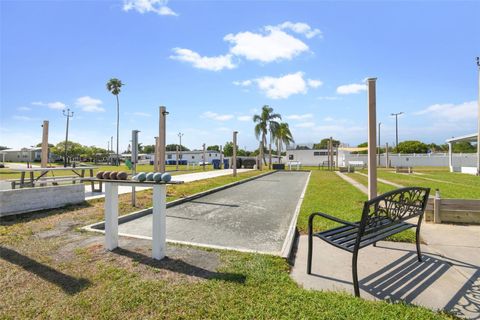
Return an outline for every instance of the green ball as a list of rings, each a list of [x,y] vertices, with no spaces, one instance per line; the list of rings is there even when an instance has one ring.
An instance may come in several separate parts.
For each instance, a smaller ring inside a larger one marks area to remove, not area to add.
[[[158,183],[159,182],[162,180],[162,173],[160,172],[156,172],[155,174],[154,172],[153,179],[154,181]]]
[[[163,173],[161,177],[162,181],[166,182],[170,182],[172,178],[170,174],[171,173]]]
[[[150,172],[146,174],[146,180],[149,181],[153,181],[154,172]]]
[[[146,179],[146,173],[142,172],[138,174],[137,175],[137,180],[140,182],[144,182]]]

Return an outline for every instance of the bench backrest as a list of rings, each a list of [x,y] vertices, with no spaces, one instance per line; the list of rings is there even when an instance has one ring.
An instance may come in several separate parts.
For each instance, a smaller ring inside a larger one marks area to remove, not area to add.
[[[428,200],[430,189],[419,187],[407,187],[394,190],[383,194],[365,202],[360,225],[360,236],[366,233],[375,232],[379,230],[393,225],[414,217],[423,216]]]

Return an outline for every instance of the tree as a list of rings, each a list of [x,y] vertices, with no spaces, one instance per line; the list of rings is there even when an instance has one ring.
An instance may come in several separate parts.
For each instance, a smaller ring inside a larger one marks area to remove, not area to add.
[[[50,148],[54,147],[54,144],[52,144],[48,143],[48,147]],[[36,147],[41,147],[42,145],[42,143],[38,143],[37,145],[36,143]]]
[[[233,156],[233,142],[226,142],[223,148],[223,153],[225,157],[229,157]]]
[[[407,140],[409,141],[404,141],[399,143],[397,147],[397,152],[404,154],[413,153],[427,153],[427,152],[429,148],[425,143],[419,141],[413,140]]]
[[[155,146],[153,145],[144,145],[146,146],[142,146],[142,151],[140,152],[148,154],[153,154],[155,150]]]
[[[260,157],[263,158],[265,165],[266,161],[263,151],[266,145],[267,140],[266,139],[267,133],[270,133],[270,146],[269,151],[271,155],[271,142],[273,138],[273,133],[279,125],[276,119],[281,120],[280,114],[273,113],[273,109],[267,105],[263,105],[260,115],[254,115],[253,118],[254,123],[256,123],[254,130],[257,140],[261,139],[260,142]]]
[[[119,155],[119,100],[118,96],[121,91],[121,86],[122,88],[123,84],[119,79],[115,78],[111,78],[107,83],[106,86],[108,91],[112,93],[116,97],[117,109],[117,131],[116,148],[117,160],[117,164],[118,166],[120,162]]]
[[[0,146],[0,150],[4,150],[9,149],[8,147],[4,146]]]
[[[67,148],[69,152],[69,157],[72,158],[76,158],[81,156],[81,155],[86,153],[85,148],[87,148],[83,146],[79,143],[77,143],[72,141],[68,141],[67,146]],[[54,146],[51,150],[51,153],[58,155],[61,155],[65,153],[65,142],[63,141]]]
[[[325,138],[321,140],[320,143],[316,144],[314,144],[313,149],[328,149],[329,140],[330,140],[329,138]],[[332,141],[333,147],[337,147],[340,145],[340,141],[338,140],[332,139]]]
[[[219,152],[220,151],[220,147],[218,145],[214,145],[212,146],[208,146],[206,149],[208,150],[215,151]]]
[[[179,147],[179,151],[189,151],[191,150],[182,145],[180,149],[180,145],[176,144],[169,144],[167,145],[166,146],[166,151],[176,151],[177,146]]]
[[[287,148],[291,142],[292,144],[294,141],[291,131],[290,131],[288,123],[280,123],[276,129],[276,131],[274,135],[276,139],[277,145],[277,155],[280,159],[283,144],[285,144]]]
[[[476,151],[476,147],[474,146],[469,142],[465,141],[463,141],[459,142],[453,143],[452,147],[452,151],[455,153],[475,153]]]

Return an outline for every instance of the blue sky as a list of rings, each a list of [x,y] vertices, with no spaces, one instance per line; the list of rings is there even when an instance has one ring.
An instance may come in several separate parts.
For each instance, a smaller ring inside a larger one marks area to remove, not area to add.
[[[41,141],[41,120],[50,120],[50,142],[56,143],[64,139],[65,125],[62,109],[68,107],[74,111],[69,139],[85,144],[106,147],[110,137],[115,135],[115,98],[104,88],[108,78],[118,77],[126,84],[120,95],[121,111],[121,149],[128,145],[132,129],[141,129],[140,142],[151,145],[158,130],[158,106],[165,105],[170,113],[167,122],[167,143],[178,143],[177,132],[184,132],[183,143],[191,148],[226,143],[234,129],[239,131],[239,145],[253,150],[258,144],[254,137],[251,116],[267,103],[290,124],[296,142],[316,142],[325,137],[332,136],[352,145],[366,141],[367,103],[364,78],[377,77],[377,119],[382,122],[382,141],[394,142],[395,123],[390,112],[406,112],[399,120],[400,140],[416,139],[441,143],[448,137],[476,132],[477,71],[474,58],[480,54],[480,2],[420,2],[408,1],[404,2],[230,1],[187,1],[129,0],[125,1],[0,1],[1,44],[0,97],[1,108],[0,145],[15,147],[29,146]]]

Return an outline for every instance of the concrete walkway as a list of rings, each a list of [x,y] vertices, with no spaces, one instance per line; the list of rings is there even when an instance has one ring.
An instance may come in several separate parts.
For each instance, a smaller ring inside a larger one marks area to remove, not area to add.
[[[172,176],[172,181],[182,181],[186,183],[190,182],[222,176],[229,175],[233,173],[233,169],[223,169],[221,170],[217,170],[184,174],[176,175]],[[105,197],[105,192],[92,192],[90,184],[85,184],[85,200],[89,200],[101,198]],[[119,186],[119,194],[124,194],[132,192],[132,187],[126,186]],[[144,190],[151,189],[150,187],[136,187],[136,191],[140,191]],[[238,169],[237,171],[238,173],[247,172],[254,169]]]
[[[422,250],[424,257],[424,263],[417,263],[415,244],[382,241],[375,247],[371,246],[360,250],[358,263],[361,294],[362,298],[374,300],[386,299],[399,300],[427,307],[434,310],[446,310],[462,318],[480,319],[480,225],[458,225],[423,223],[421,228]],[[295,281],[309,289],[353,292],[351,269],[351,254],[336,248],[319,239],[314,239],[314,253],[311,276],[306,274],[307,245],[307,236],[301,236],[299,242],[291,275]],[[338,175],[361,191],[367,193],[366,187],[344,174],[336,172]]]

